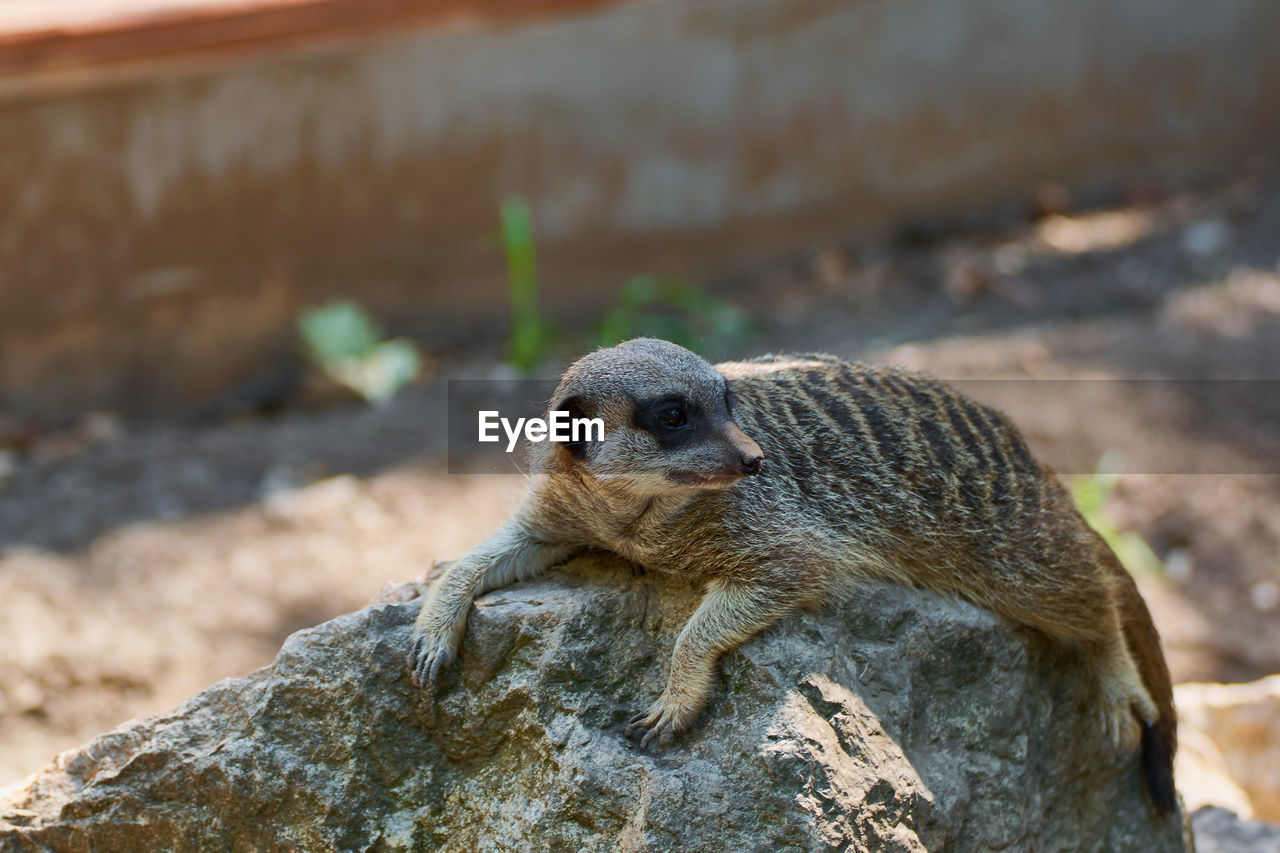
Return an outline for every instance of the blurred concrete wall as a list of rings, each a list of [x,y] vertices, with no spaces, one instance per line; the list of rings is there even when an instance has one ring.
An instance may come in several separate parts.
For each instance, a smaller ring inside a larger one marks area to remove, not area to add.
[[[624,274],[657,268],[700,274],[820,236],[874,228],[907,216],[940,215],[1019,196],[1044,178],[1075,184],[1141,174],[1211,170],[1280,141],[1280,4],[1272,0],[701,0],[652,0],[539,22],[387,34],[379,40],[199,69],[158,65],[121,82],[86,83],[55,93],[11,76],[0,91],[0,407],[52,417],[100,405],[156,413],[200,399],[256,374],[290,349],[296,308],[336,294],[356,294],[394,325],[450,341],[478,330],[501,336],[505,305],[502,261],[494,240],[499,199],[522,193],[533,205],[544,251],[547,303],[591,311]]]

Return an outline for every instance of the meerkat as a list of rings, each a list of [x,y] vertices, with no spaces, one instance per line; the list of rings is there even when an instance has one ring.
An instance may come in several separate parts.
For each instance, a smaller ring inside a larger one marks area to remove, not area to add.
[[[1170,680],[1156,630],[1135,584],[1101,537],[1085,522],[1058,478],[1033,458],[1017,428],[1004,416],[934,379],[913,372],[855,364],[827,355],[775,355],[714,366],[682,347],[656,339],[638,339],[588,354],[565,370],[548,409],[605,421],[603,441],[530,444],[531,489],[511,520],[438,577],[421,604],[408,661],[415,683],[430,690],[457,652],[474,597],[537,575],[586,548],[607,549],[645,568],[691,576],[705,582],[706,595],[676,638],[666,688],[649,708],[631,720],[625,735],[665,746],[693,723],[710,698],[718,658],[802,606],[830,600],[869,578],[959,597],[1083,651],[1096,678],[1100,728],[1118,750],[1138,749],[1152,802],[1166,816],[1177,808],[1171,768],[1177,735]]]

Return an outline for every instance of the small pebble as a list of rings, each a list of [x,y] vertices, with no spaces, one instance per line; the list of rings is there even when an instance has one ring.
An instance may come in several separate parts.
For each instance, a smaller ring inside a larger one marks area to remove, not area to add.
[[[1219,220],[1206,220],[1189,225],[1182,233],[1182,247],[1187,253],[1202,257],[1217,253],[1225,247],[1230,239],[1230,230],[1226,223]]]
[[[1250,592],[1250,598],[1253,605],[1259,612],[1270,612],[1280,607],[1280,584],[1270,581],[1265,581],[1255,585]]]
[[[1184,583],[1190,579],[1194,568],[1194,562],[1190,550],[1186,548],[1175,548],[1168,553],[1164,560],[1167,578],[1178,583]]]

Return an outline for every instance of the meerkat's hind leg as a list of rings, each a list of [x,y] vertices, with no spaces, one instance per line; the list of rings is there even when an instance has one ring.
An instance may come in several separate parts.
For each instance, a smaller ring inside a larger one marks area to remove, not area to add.
[[[1114,581],[1090,558],[1072,571],[1071,584],[1058,583],[1056,575],[1043,568],[1019,576],[1020,583],[1010,583],[994,597],[979,589],[973,596],[974,600],[1009,618],[1043,632],[1050,637],[1083,649],[1096,686],[1094,695],[1100,724],[1106,738],[1118,748],[1126,751],[1138,747],[1142,729],[1140,723],[1153,724],[1159,717],[1159,709],[1145,683],[1138,665],[1125,639]],[[1124,572],[1117,562],[1114,572]]]
[[[667,686],[659,698],[644,712],[631,719],[625,730],[625,737],[642,734],[641,748],[646,748],[655,741],[663,746],[669,745],[676,735],[688,729],[710,698],[718,658],[771,625],[802,602],[795,592],[758,584],[747,584],[718,581],[712,584],[706,596],[679,634],[673,652]]]
[[[1140,741],[1142,725],[1153,725],[1159,717],[1159,710],[1144,683],[1136,663],[1121,635],[1110,640],[1092,656],[1098,682],[1100,712],[1103,730],[1110,741],[1119,749],[1126,752],[1136,749]]]
[[[1101,635],[1087,644],[1090,662],[1097,682],[1099,709],[1103,732],[1116,748],[1126,753],[1139,747],[1143,725],[1153,725],[1160,717],[1160,711],[1143,679],[1138,663],[1125,639],[1119,611],[1114,605],[1107,608],[1101,625],[1103,629]]]

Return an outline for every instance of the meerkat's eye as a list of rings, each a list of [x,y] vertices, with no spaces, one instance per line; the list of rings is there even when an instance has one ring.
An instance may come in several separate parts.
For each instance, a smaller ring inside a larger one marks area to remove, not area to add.
[[[697,433],[696,425],[701,422],[702,412],[696,405],[681,397],[672,396],[638,403],[634,415],[634,422],[637,427],[654,435],[665,447],[675,447],[688,440]]]
[[[688,423],[687,416],[683,408],[676,406],[672,406],[662,411],[658,416],[658,421],[665,427],[672,429],[680,428]]]

